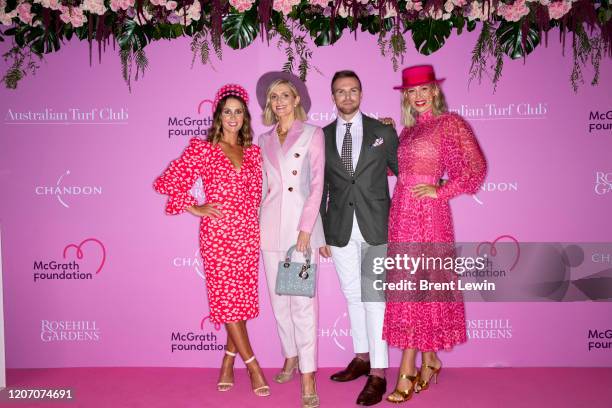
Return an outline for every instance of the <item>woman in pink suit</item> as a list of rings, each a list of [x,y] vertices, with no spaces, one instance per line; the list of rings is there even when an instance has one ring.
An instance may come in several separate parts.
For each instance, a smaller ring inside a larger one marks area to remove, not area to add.
[[[299,81],[293,77],[284,76],[291,79],[277,79],[268,86],[264,111],[264,125],[275,125],[271,130],[258,137],[263,159],[263,197],[260,214],[261,247],[270,296],[285,359],[284,368],[274,379],[278,383],[289,382],[298,366],[302,376],[302,407],[315,407],[320,405],[315,386],[317,330],[316,298],[276,295],[275,290],[278,262],[284,260],[289,247],[295,245],[299,258],[294,256],[294,261],[304,261],[303,254],[310,247],[317,261],[318,248],[326,245],[319,210],[323,189],[324,159],[324,141],[322,129],[305,123],[306,114],[296,87],[292,81]]]
[[[409,67],[402,71],[403,84],[395,88],[402,90],[402,119],[405,126],[399,138],[398,159],[399,174],[392,200],[389,222],[389,253],[400,247],[411,249],[418,248],[417,256],[424,252],[426,256],[437,256],[440,250],[453,254],[454,232],[449,200],[463,193],[474,194],[478,189],[486,176],[486,162],[469,124],[457,114],[448,113],[444,97],[431,65]],[[465,311],[460,291],[452,291],[446,294],[427,293],[419,299],[409,296],[409,301],[394,301],[387,296],[383,336],[389,345],[403,349],[396,390],[386,398],[392,402],[403,402],[409,400],[413,392],[425,391],[432,377],[436,379],[442,364],[436,353],[466,341]],[[414,276],[423,275],[431,281],[436,280],[450,281],[458,279],[453,271],[425,270],[421,267]],[[387,276],[387,281],[395,281],[403,273],[391,270]],[[420,374],[416,368],[416,353],[423,353]],[[449,180],[440,187],[437,182],[446,172]]]

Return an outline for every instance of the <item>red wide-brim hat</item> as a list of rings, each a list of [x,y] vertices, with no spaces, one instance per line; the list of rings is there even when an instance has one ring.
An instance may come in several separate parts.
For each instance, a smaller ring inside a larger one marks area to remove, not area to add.
[[[443,82],[446,78],[438,79],[436,78],[433,66],[429,65],[419,65],[406,68],[402,71],[402,85],[393,87],[396,89],[404,89],[426,84],[432,83],[436,83],[438,84]]]

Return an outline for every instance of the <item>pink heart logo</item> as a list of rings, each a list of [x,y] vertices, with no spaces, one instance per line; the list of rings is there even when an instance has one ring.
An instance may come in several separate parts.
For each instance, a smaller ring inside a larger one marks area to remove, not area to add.
[[[212,324],[212,321],[210,321],[210,315],[206,316],[201,320],[200,325],[201,330],[204,330],[204,327],[207,320],[209,320]],[[221,324],[219,323],[213,323],[214,327],[214,328],[216,331],[220,331],[221,329]]]
[[[82,248],[85,243],[91,242],[95,243],[99,245],[102,251],[102,257],[101,262],[99,266],[96,271],[96,275],[101,271],[105,263],[106,257],[106,251],[103,243],[99,240],[95,238],[89,238],[84,240],[78,245],[73,244],[69,244],[64,248],[63,253],[63,258],[66,259],[67,255],[67,251],[71,248],[76,248],[76,255],[79,260],[83,259],[84,253]]]
[[[498,241],[505,238],[515,243],[516,249],[516,255],[514,261],[512,265],[509,269],[509,271],[512,271],[518,262],[520,257],[520,247],[519,243],[517,239],[510,235],[503,235],[496,238],[493,242],[487,241],[481,242],[477,247],[476,251],[478,256],[480,253],[480,249],[483,244],[489,244],[491,249],[490,250],[490,255],[495,257],[497,254],[497,249],[495,245]]]
[[[209,99],[203,99],[198,105],[197,112],[198,114],[202,114],[201,109],[202,111],[202,108],[205,103],[209,103],[211,105],[211,109],[212,109],[213,101]],[[211,113],[212,115],[212,112]]]

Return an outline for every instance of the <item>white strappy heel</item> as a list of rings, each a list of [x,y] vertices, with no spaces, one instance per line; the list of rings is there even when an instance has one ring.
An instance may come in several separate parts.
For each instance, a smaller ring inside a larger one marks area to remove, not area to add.
[[[220,392],[226,392],[233,388],[234,384],[233,382],[218,382],[217,385],[217,390]],[[236,356],[236,353],[231,352],[226,350],[224,354],[233,358]]]
[[[265,385],[260,387],[253,389],[253,391],[257,396],[261,397],[265,397],[270,395],[270,389],[269,385]],[[247,365],[255,361],[256,359],[254,354],[253,356],[243,362],[245,363],[243,364]],[[249,373],[249,377],[251,376],[250,371],[248,371]]]

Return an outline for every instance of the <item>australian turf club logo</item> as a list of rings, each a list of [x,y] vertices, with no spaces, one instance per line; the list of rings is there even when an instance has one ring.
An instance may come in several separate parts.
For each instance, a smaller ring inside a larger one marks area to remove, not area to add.
[[[53,259],[37,260],[33,261],[33,276],[34,282],[45,281],[70,280],[91,280],[101,272],[106,261],[106,249],[103,243],[96,238],[88,238],[78,243],[70,243],[65,246],[62,252],[62,257]]]
[[[71,171],[66,169],[57,179],[56,183],[51,185],[40,185],[35,187],[35,194],[38,196],[52,196],[56,198],[60,205],[66,208],[70,208],[70,203],[80,197],[86,196],[89,197],[102,195],[102,186],[96,185],[70,182]]]

